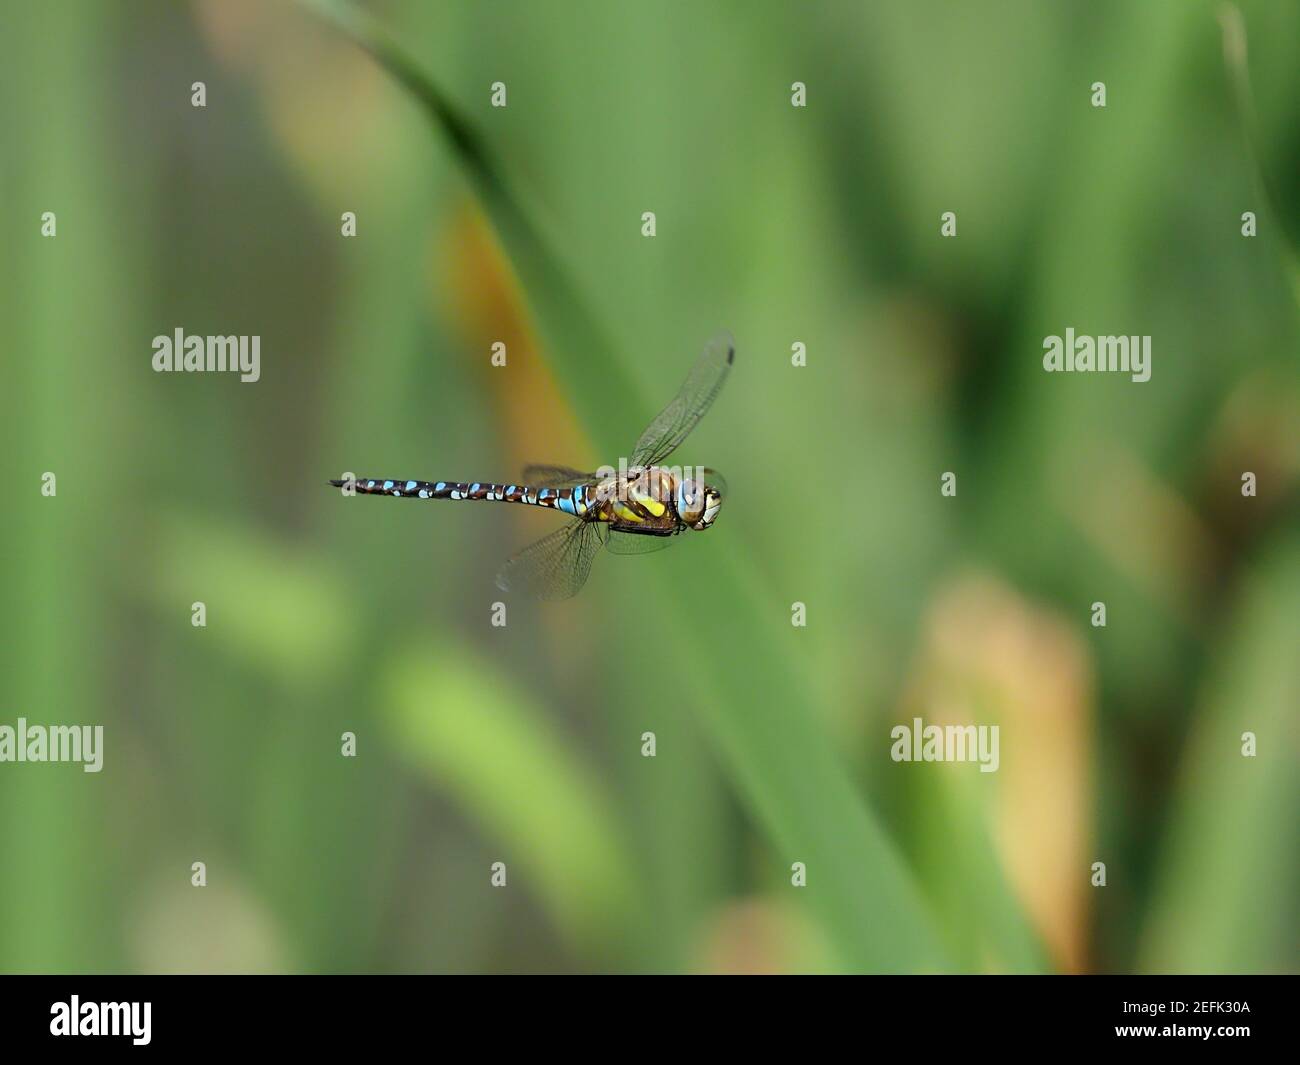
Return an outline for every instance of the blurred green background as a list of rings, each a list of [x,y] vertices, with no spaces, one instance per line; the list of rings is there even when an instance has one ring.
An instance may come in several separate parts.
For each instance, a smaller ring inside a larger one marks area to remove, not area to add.
[[[3,722],[104,724],[105,768],[0,764],[0,969],[7,971],[1288,971],[1296,969],[1300,560],[1296,241],[1300,231],[1300,7],[1289,3],[415,3],[0,3],[1,437],[11,482],[4,510]],[[600,559],[582,596],[563,604],[510,603],[506,628],[490,625],[499,562],[559,519],[526,509],[342,499],[323,482],[343,474],[509,481],[525,462],[615,463],[676,388],[709,334],[727,327],[740,352],[727,388],[677,458],[723,469],[732,490],[715,529],[658,555]],[[1001,725],[1001,770],[890,762],[889,728],[912,718]],[[1042,338],[1065,331],[1152,335],[1152,380],[1043,373]],[[151,372],[152,338],[175,330],[262,336],[262,380]],[[441,106],[455,108],[473,139],[448,137]],[[957,212],[958,237],[939,237],[941,212]],[[507,863],[508,887],[489,886],[492,862]],[[1241,212],[1257,212],[1259,236],[1241,236]],[[507,368],[489,365],[494,340],[508,344]]]

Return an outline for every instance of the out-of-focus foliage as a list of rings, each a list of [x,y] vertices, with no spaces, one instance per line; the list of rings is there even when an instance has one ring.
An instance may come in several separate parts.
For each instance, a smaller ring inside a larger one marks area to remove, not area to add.
[[[9,970],[565,971],[569,970],[1293,970],[1300,874],[1296,861],[1300,445],[1296,249],[1300,239],[1300,9],[1273,3],[716,3],[655,5],[214,0],[36,5],[0,0],[0,184],[8,237],[0,265],[1,439],[12,478],[0,543],[5,558],[2,723],[102,723],[105,770],[0,763],[0,969]],[[722,468],[732,490],[715,529],[655,556],[601,559],[582,597],[556,606],[507,601],[508,625],[491,625],[499,561],[558,520],[517,508],[342,499],[323,482],[343,474],[508,480],[527,462],[616,463],[718,327],[738,337],[735,373],[679,457]],[[1065,331],[1153,336],[1152,380],[1042,373],[1042,337]],[[1001,726],[1001,768],[891,762],[889,728],[913,719]],[[262,380],[151,372],[152,337],[174,331],[261,336]],[[957,497],[940,497],[942,472],[957,472]]]

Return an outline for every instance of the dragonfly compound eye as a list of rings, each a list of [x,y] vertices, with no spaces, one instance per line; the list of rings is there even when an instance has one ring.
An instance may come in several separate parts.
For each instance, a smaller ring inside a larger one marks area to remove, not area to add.
[[[698,482],[690,479],[683,479],[678,485],[676,503],[679,518],[688,525],[694,525],[703,517],[706,507],[704,486]]]

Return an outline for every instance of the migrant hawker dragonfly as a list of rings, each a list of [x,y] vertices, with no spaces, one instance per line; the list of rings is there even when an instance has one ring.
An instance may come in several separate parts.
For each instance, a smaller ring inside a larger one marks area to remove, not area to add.
[[[576,594],[586,582],[593,560],[602,548],[617,554],[641,554],[667,547],[682,532],[707,530],[716,520],[727,486],[717,471],[704,467],[670,467],[662,464],[675,451],[712,405],[734,360],[734,340],[725,331],[711,339],[675,397],[642,432],[629,459],[590,473],[560,466],[526,466],[521,484],[368,478],[329,481],[347,492],[421,499],[488,500],[526,504],[558,510],[572,519],[562,528],[525,547],[506,562],[496,578],[499,588],[543,599],[566,599]]]

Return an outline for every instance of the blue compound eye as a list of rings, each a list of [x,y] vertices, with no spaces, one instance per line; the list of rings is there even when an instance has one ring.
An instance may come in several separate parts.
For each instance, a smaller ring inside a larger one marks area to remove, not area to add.
[[[688,524],[694,524],[703,515],[705,507],[705,494],[702,486],[698,482],[688,479],[679,482],[676,502],[679,518]]]

